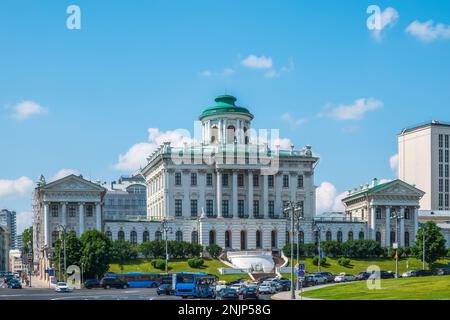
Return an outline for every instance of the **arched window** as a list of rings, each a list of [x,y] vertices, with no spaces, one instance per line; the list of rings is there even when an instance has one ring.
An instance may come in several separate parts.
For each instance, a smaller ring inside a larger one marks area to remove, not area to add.
[[[302,231],[300,231],[298,235],[299,239],[298,239],[300,244],[304,244],[304,232]]]
[[[209,242],[210,246],[211,244],[215,244],[216,242],[216,234],[214,230],[210,230],[209,235]]]
[[[179,242],[183,241],[183,235],[182,231],[178,230],[176,233],[176,241]]]
[[[124,231],[120,230],[118,233],[118,240],[120,241],[124,241],[125,239],[125,235]]]
[[[332,239],[332,235],[331,231],[327,231],[326,234],[326,241],[331,241]]]
[[[377,231],[376,234],[376,240],[380,245],[381,243],[381,232]]]
[[[277,232],[276,230],[272,230],[271,233],[271,246],[272,248],[276,248],[278,247],[277,244],[278,240],[277,242]]]
[[[240,233],[241,250],[246,250],[247,248],[247,235],[245,230],[242,230]]]
[[[105,233],[108,239],[111,240],[112,240],[112,232],[108,230],[109,231],[105,231],[107,232]]]
[[[130,232],[130,241],[132,244],[136,244],[137,242],[137,232],[133,230],[133,231]]]
[[[225,248],[230,248],[232,247],[231,242],[231,232],[230,230],[226,230],[225,233]]]
[[[59,236],[59,232],[55,230],[55,231],[52,232],[52,246],[54,246],[56,242],[57,241]]]
[[[391,231],[390,234],[390,246],[394,246],[393,245],[396,241],[396,236],[395,231]]]
[[[143,242],[145,242],[149,241],[149,233],[146,229],[143,233]]]
[[[217,126],[213,126],[211,129],[211,143],[217,143],[217,139],[218,133],[219,131]]]
[[[198,242],[199,239],[198,238],[198,233],[197,231],[193,231],[191,234],[191,243],[198,244],[199,240]]]
[[[257,249],[261,249],[262,247],[262,234],[261,230],[257,230],[256,233],[256,247]]]
[[[236,130],[234,126],[231,125],[227,127],[227,143],[229,144],[233,144],[235,141],[235,132]]]
[[[353,233],[354,232],[350,231],[348,233],[348,241],[353,241]]]
[[[364,240],[365,236],[364,237],[364,233],[365,232],[361,231],[359,233],[359,240]]]
[[[404,235],[404,245],[405,247],[409,247],[410,245],[410,239],[409,232],[405,232]]]
[[[343,236],[342,231],[338,231],[337,234],[337,241],[341,243],[342,243],[343,239]]]
[[[161,241],[162,239],[162,232],[158,230],[158,231],[155,232],[155,240],[157,241]]]

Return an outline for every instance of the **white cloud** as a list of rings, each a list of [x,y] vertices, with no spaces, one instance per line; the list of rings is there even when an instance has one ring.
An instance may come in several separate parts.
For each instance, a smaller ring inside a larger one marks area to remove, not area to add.
[[[0,179],[0,198],[18,198],[28,194],[32,191],[34,183],[30,178],[23,176],[15,180]]]
[[[320,113],[319,116],[327,116],[333,118],[337,120],[359,120],[363,119],[366,112],[373,111],[382,107],[385,104],[381,101],[373,98],[362,98],[354,101],[354,103],[350,105],[340,105],[327,112]]]
[[[55,181],[63,178],[72,174],[76,175],[80,175],[80,172],[76,169],[70,169],[64,168],[60,170],[51,178],[50,182],[51,181]]]
[[[29,227],[33,224],[33,216],[32,212],[20,212],[16,214],[17,235],[22,234],[24,230]]]
[[[12,117],[17,120],[22,121],[28,118],[33,115],[37,115],[46,114],[48,111],[48,109],[43,107],[37,103],[32,101],[23,101],[13,106],[13,110]]]
[[[212,72],[209,70],[205,70],[200,73],[200,74],[205,77],[209,77],[212,76]]]
[[[291,113],[287,112],[284,112],[281,117],[282,121],[286,122],[291,128],[291,129],[295,129],[305,123],[308,120],[305,118],[295,118]]]
[[[332,183],[328,182],[323,182],[316,188],[316,213],[320,214],[324,212],[341,212],[345,210],[344,206],[341,201],[347,194],[346,192],[338,193],[335,187]]]
[[[399,157],[399,155],[398,154],[395,154],[391,156],[389,160],[390,164],[390,167],[393,172],[398,176]]]
[[[289,59],[289,64],[286,66],[281,67],[279,71],[278,71],[274,68],[270,69],[263,75],[267,78],[272,79],[270,78],[275,78],[280,76],[284,73],[288,73],[294,70],[295,68],[295,66],[292,58]]]
[[[434,25],[433,20],[429,20],[425,22],[421,23],[419,20],[415,20],[406,28],[406,32],[424,42],[431,42],[435,40],[444,39],[450,39],[450,25],[445,25],[441,23]]]
[[[272,68],[273,64],[272,58],[271,57],[267,57],[263,55],[259,57],[255,55],[249,55],[248,57],[241,61],[241,64],[245,66],[246,67],[253,69],[268,69]]]
[[[390,7],[389,7],[380,13],[380,24],[379,28],[374,28],[376,29],[371,30],[372,35],[376,41],[381,41],[383,37],[383,35],[382,31],[387,27],[391,27],[395,25],[399,18],[399,14],[394,8]]]
[[[148,128],[148,142],[143,142],[135,144],[124,154],[119,154],[119,161],[114,165],[114,169],[127,171],[136,170],[148,164],[146,158],[150,156],[152,152],[165,142],[171,142],[171,147],[179,147],[183,146],[185,142],[192,145],[195,141],[187,130],[180,129],[169,131],[161,131],[157,128]]]
[[[221,76],[225,77],[233,75],[235,72],[235,70],[231,68],[227,67],[228,68],[224,68],[222,71],[218,72],[214,72],[210,70],[205,70],[201,72],[200,73],[201,76],[209,78],[210,77],[217,76]]]

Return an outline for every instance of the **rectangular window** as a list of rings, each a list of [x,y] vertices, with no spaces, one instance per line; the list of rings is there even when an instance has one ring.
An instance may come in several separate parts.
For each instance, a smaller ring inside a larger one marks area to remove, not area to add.
[[[283,175],[283,188],[289,188],[289,175]]]
[[[76,216],[76,212],[77,210],[75,205],[69,205],[68,210],[69,217],[74,217]]]
[[[445,166],[445,177],[448,178],[449,176],[449,166],[447,163]]]
[[[274,202],[273,200],[269,200],[268,207],[269,212],[269,216],[272,217],[274,216],[275,210],[274,211],[275,207]]]
[[[58,212],[59,206],[57,205],[52,205],[51,207],[51,211],[52,217],[58,217]]]
[[[449,135],[445,135],[445,148],[449,148]]]
[[[439,136],[439,148],[443,148],[443,136],[441,133]]]
[[[182,199],[175,199],[175,216],[182,216]]]
[[[242,174],[238,174],[238,187],[244,187],[244,175]]]
[[[191,173],[191,186],[197,186],[197,173]]]
[[[439,149],[439,162],[443,162],[443,149]]]
[[[181,186],[181,173],[177,172],[175,174],[175,185],[177,186]]]
[[[269,188],[273,188],[274,186],[274,175],[269,175],[268,178],[268,184]]]
[[[112,206],[114,205],[114,199],[109,199],[109,205]]]
[[[206,200],[206,212],[208,216],[213,216],[213,200]]]
[[[443,179],[439,179],[439,192],[443,192],[443,188],[444,190],[443,185]]]
[[[253,185],[254,187],[258,187],[259,185],[259,175],[253,175]]]
[[[244,200],[238,200],[238,213],[240,217],[244,215]]]
[[[191,202],[191,206],[190,210],[191,212],[191,216],[193,217],[197,216],[198,212],[198,201],[196,199],[192,199]]]
[[[439,177],[443,177],[443,165],[441,164],[439,164]]]
[[[93,207],[92,205],[88,205],[87,207],[86,205],[86,216],[88,217],[92,217],[93,215]]]
[[[259,207],[259,200],[254,200],[253,203],[253,215],[256,217],[258,217],[260,212]]]
[[[407,220],[411,219],[410,212],[409,208],[405,208],[404,215],[404,219]]]
[[[442,207],[443,205],[443,195],[441,192],[439,195],[439,207]]]
[[[223,216],[228,216],[229,214],[229,201],[227,200],[222,200],[222,212]]]
[[[445,150],[445,162],[448,163],[449,161],[449,150]]]
[[[382,213],[381,208],[376,208],[376,219],[382,219]]]
[[[448,207],[449,205],[449,194],[445,194],[445,207]]]
[[[304,186],[304,179],[303,175],[298,175],[297,180],[297,188],[298,188],[302,189]]]
[[[222,177],[222,186],[228,186],[228,174],[223,174]]]
[[[208,186],[212,186],[213,182],[212,174],[211,173],[207,173],[206,178],[206,185]]]
[[[448,194],[449,190],[449,181],[447,178],[445,181],[445,192],[447,192]]]

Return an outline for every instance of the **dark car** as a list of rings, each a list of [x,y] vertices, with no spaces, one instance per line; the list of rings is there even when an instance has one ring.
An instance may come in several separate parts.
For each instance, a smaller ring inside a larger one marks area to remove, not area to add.
[[[125,289],[129,287],[129,283],[118,278],[110,277],[106,277],[102,279],[100,283],[100,287],[105,289],[116,288],[121,288]]]
[[[276,282],[280,285],[280,291],[289,291],[291,287],[291,281],[289,280],[280,280]]]
[[[162,285],[158,286],[156,291],[158,295],[164,294],[166,295],[170,295],[174,294],[174,291],[171,284],[160,284]]]
[[[314,277],[313,277],[309,275],[306,276],[305,276],[302,282],[302,286],[305,287],[314,286],[315,284],[315,282]]]
[[[231,286],[236,284],[240,284],[242,282],[246,280],[242,278],[237,278],[239,279],[236,279],[225,284],[228,286]]]
[[[413,277],[427,276],[431,276],[432,275],[432,271],[430,270],[413,270],[411,271],[410,272],[410,276]]]
[[[327,283],[331,283],[334,282],[335,276],[337,276],[329,272],[316,272],[315,274],[325,277],[327,279]]]
[[[89,279],[84,282],[84,287],[88,289],[96,288],[100,288],[101,286],[100,281],[96,279]]]
[[[436,275],[450,275],[450,268],[438,268],[440,269],[436,269],[435,272]]]
[[[22,287],[22,286],[19,280],[15,279],[13,279],[8,282],[7,287],[11,289],[21,289]]]
[[[395,273],[381,270],[380,273],[380,278],[383,279],[388,279],[395,278]]]
[[[357,280],[365,280],[369,279],[369,278],[371,275],[371,273],[367,272],[363,271],[365,272],[360,272],[356,277]]]
[[[260,298],[259,297],[258,290],[256,287],[247,287],[243,290],[242,294],[243,300],[256,299]]]
[[[239,300],[239,296],[236,290],[229,288],[228,288],[220,291],[220,298],[223,300]]]

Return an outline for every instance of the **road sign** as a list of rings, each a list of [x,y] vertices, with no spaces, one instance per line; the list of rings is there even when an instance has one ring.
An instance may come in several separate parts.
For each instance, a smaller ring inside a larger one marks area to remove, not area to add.
[[[305,264],[299,264],[299,268],[297,269],[304,271],[305,271]]]
[[[393,243],[393,249],[398,249],[398,243]]]
[[[303,278],[305,274],[304,270],[297,270],[297,275],[299,278]]]

